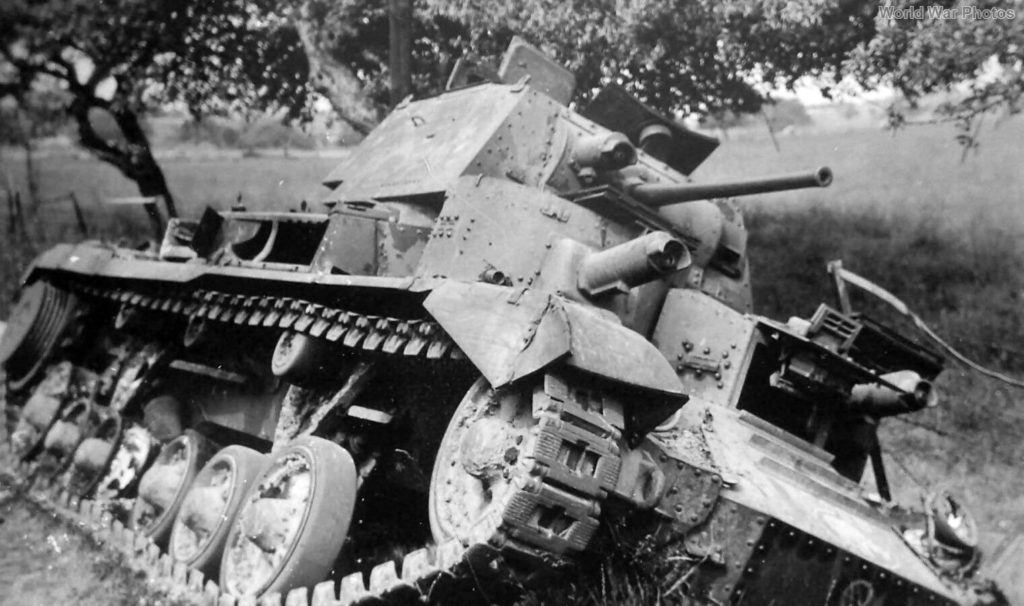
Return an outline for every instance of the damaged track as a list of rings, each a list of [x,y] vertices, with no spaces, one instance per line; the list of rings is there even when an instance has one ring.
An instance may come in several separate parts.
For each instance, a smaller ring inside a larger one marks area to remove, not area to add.
[[[70,546],[81,553],[82,547],[101,550],[105,555],[96,565],[106,570],[122,567],[114,586],[124,588],[124,595],[107,593],[95,604],[131,603],[227,606],[235,605],[286,606],[319,606],[416,603],[424,600],[437,601],[456,592],[475,592],[474,580],[460,586],[455,579],[486,579],[494,577],[495,567],[490,565],[496,553],[485,548],[472,553],[456,540],[417,550],[405,556],[401,566],[392,561],[374,567],[367,585],[360,574],[349,575],[339,583],[327,580],[311,588],[296,588],[284,595],[273,593],[259,597],[238,597],[222,593],[216,582],[172,559],[143,534],[126,527],[112,515],[109,503],[74,498],[65,492],[15,483],[15,473],[28,471],[16,468],[1,472],[4,484],[14,493],[6,497],[5,505],[25,509],[32,515],[51,517],[62,523],[64,531],[84,537],[81,546]],[[109,574],[102,574],[91,580],[97,579],[109,588]],[[76,603],[87,603],[74,590],[69,590]],[[88,592],[95,589],[89,584],[84,590]],[[24,595],[10,596],[23,601]],[[4,467],[11,461],[4,456]]]

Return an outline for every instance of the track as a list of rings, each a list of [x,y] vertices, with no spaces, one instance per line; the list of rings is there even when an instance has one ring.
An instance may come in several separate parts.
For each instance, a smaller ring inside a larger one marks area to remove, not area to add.
[[[140,532],[125,527],[118,512],[131,511],[131,501],[114,503],[79,499],[63,489],[34,482],[33,464],[16,463],[5,453],[5,465],[12,477],[24,479],[18,491],[32,504],[82,531],[131,570],[144,575],[155,593],[175,602],[218,605],[247,604],[300,606],[436,603],[508,603],[522,595],[526,578],[560,568],[588,545],[598,528],[602,501],[615,487],[620,467],[617,444],[622,435],[603,416],[614,411],[590,412],[585,403],[576,401],[566,383],[550,375],[532,396],[533,430],[521,456],[528,463],[526,475],[518,476],[500,500],[467,531],[438,544],[428,544],[405,554],[401,559],[379,562],[365,575],[358,571],[336,581],[325,581],[313,587],[292,589],[287,595],[271,593],[259,598],[229,596],[200,572],[178,563]],[[298,299],[279,299],[203,291],[186,297],[156,295],[128,289],[104,289],[74,281],[60,284],[84,299],[97,298],[120,304],[120,319],[138,309],[187,316],[191,326],[206,320],[273,329],[285,329],[326,338],[351,349],[427,359],[458,358],[462,355],[438,326],[427,320],[404,320],[359,314]],[[585,445],[599,457],[593,462],[601,472],[591,476],[556,461],[561,444]],[[543,512],[557,512],[557,519],[546,519]]]
[[[259,599],[223,594],[213,580],[204,579],[202,573],[174,562],[147,537],[128,528],[114,517],[110,503],[79,499],[53,487],[34,486],[26,482],[17,486],[20,496],[40,510],[61,520],[70,528],[82,532],[124,566],[145,576],[149,590],[147,601],[161,596],[178,603],[226,606],[247,604],[299,606],[407,604],[428,601],[432,603],[464,603],[501,601],[496,596],[517,596],[522,585],[519,580],[526,570],[550,567],[554,558],[544,558],[535,544],[545,542],[528,520],[517,520],[503,525],[467,546],[457,539],[424,546],[405,555],[401,562],[387,561],[374,566],[367,579],[359,572],[341,578],[340,583],[325,581],[311,588],[296,588],[286,595],[268,594]],[[571,493],[547,484],[535,493],[523,488],[508,497],[520,505],[513,509],[521,513],[528,510],[520,503],[538,498],[563,499],[567,507],[573,505]],[[582,548],[596,528],[596,519],[588,518],[572,547]],[[29,465],[21,464],[8,469],[7,478],[30,476],[33,470]],[[517,574],[501,560],[510,550],[515,554]],[[509,542],[507,536],[525,537],[523,542]],[[11,464],[10,458],[5,456],[5,467]]]

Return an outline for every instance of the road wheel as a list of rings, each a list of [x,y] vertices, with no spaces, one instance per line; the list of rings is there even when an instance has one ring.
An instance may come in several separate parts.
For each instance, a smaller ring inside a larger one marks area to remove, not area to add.
[[[89,498],[102,479],[106,475],[119,448],[122,432],[122,422],[120,416],[114,413],[99,423],[94,432],[83,440],[74,451],[71,465],[64,479],[65,486],[71,493],[83,498]]]
[[[131,518],[131,527],[142,532],[159,545],[164,546],[170,534],[176,514],[197,472],[209,457],[213,445],[198,433],[188,430],[183,435],[164,445],[153,464],[142,477],[139,484],[138,495],[133,508]]]
[[[285,593],[295,587],[310,586],[323,580],[328,576],[346,538],[356,499],[356,470],[351,455],[341,447],[322,438],[304,437],[294,441],[273,456],[268,466],[247,494],[231,529],[221,563],[220,587],[232,595],[260,595],[271,592]]]
[[[247,493],[267,464],[268,457],[254,450],[238,445],[232,445],[218,452],[199,472],[188,491],[173,525],[169,546],[169,552],[173,558],[203,572],[207,578],[217,578],[224,545],[232,523]]]
[[[31,457],[41,448],[46,434],[59,417],[72,381],[73,365],[69,362],[65,361],[48,368],[44,377],[36,386],[28,400],[22,408],[19,420],[10,437],[13,452],[21,458]]]
[[[312,383],[323,374],[324,366],[331,354],[329,341],[290,331],[284,331],[278,341],[272,354],[271,367],[273,374],[295,384],[304,385]]]
[[[149,462],[155,457],[160,444],[145,427],[135,424],[129,424],[121,433],[111,459],[104,472],[90,492],[91,497],[100,500],[108,500],[126,496],[137,486]]]

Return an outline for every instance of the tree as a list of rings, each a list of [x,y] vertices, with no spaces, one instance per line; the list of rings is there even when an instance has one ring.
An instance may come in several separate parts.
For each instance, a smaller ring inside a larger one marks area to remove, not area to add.
[[[874,36],[851,51],[844,67],[846,72],[866,89],[891,86],[913,106],[926,94],[937,92],[950,93],[950,99],[938,107],[940,114],[955,121],[961,132],[958,138],[965,147],[965,152],[976,145],[977,128],[985,114],[993,110],[1001,110],[1009,114],[1020,113],[1024,80],[1024,9],[1017,3],[1002,1],[984,1],[967,5],[949,1],[934,5],[922,14],[912,12],[915,5],[907,0],[891,1],[876,15]],[[895,128],[907,122],[904,112],[894,105],[890,110],[890,122]]]
[[[974,118],[995,107],[1017,112],[1022,88],[1021,65],[1024,48],[1024,19],[993,18],[1015,8],[1011,1],[978,2],[976,11],[956,17],[890,19],[876,4],[850,0],[654,0],[626,2],[619,0],[519,0],[478,0],[472,3],[417,0],[415,4],[414,51],[414,89],[419,95],[439,91],[454,60],[467,53],[495,56],[516,33],[552,54],[578,76],[578,101],[584,103],[602,85],[614,80],[663,113],[712,115],[754,113],[771,99],[769,90],[792,87],[807,78],[829,96],[840,82],[851,80],[865,89],[894,88],[913,104],[929,92],[967,90],[942,106],[946,115],[967,129]],[[384,0],[306,0],[303,4],[317,35],[314,47],[340,65],[360,84],[361,97],[379,113],[387,101],[387,14]],[[897,103],[891,108],[894,126],[905,119]],[[894,0],[896,9],[912,6],[914,0]],[[958,7],[956,0],[945,0],[935,6]]]
[[[136,183],[142,196],[162,196],[170,216],[175,214],[174,200],[163,174],[153,155],[139,117],[143,112],[171,101],[183,102],[197,116],[217,111],[285,108],[291,117],[299,116],[306,110],[308,66],[294,31],[272,20],[277,3],[270,0],[221,0],[213,3],[200,0],[107,0],[96,2],[81,0],[7,0],[0,5],[0,94],[26,105],[34,91],[57,88],[66,95],[65,111],[77,126],[80,143],[100,159],[111,164]],[[105,137],[94,125],[95,112],[107,112],[119,129],[121,137]],[[154,207],[149,209],[155,225],[159,228],[159,215]]]
[[[894,18],[876,5],[852,0],[554,0],[477,0],[473,3],[413,0],[412,46],[412,91],[419,96],[440,91],[455,60],[468,54],[496,57],[514,35],[521,35],[577,73],[577,101],[584,104],[602,85],[615,81],[667,115],[756,113],[777,87],[791,87],[808,76],[828,94],[837,83],[851,78],[865,88],[893,87],[912,102],[935,90],[961,91],[942,110],[961,124],[968,145],[972,121],[993,107],[1019,111],[1024,56],[1024,19],[975,18],[984,12],[958,18]],[[196,118],[210,113],[282,110],[286,119],[308,118],[313,98],[330,100],[337,116],[362,133],[368,132],[393,102],[389,91],[388,0],[27,0],[8,0],[0,5],[0,94],[24,100],[30,92],[53,82],[68,95],[67,111],[77,125],[81,144],[137,183],[143,196],[162,195],[173,214],[173,199],[138,120],[141,113],[171,101],[185,103]],[[99,111],[109,113],[124,135],[116,141],[99,135],[89,117]],[[1016,9],[1008,0],[984,0],[975,10],[1001,9],[1003,15]],[[887,7],[908,8],[913,0],[894,0]],[[894,108],[892,124],[900,124],[904,116]],[[951,8],[957,0],[941,0]]]
[[[655,0],[629,3],[618,0],[529,0],[511,3],[495,0],[481,0],[472,4],[419,0],[415,4],[414,62],[416,77],[413,88],[420,94],[438,92],[454,60],[465,54],[498,55],[513,35],[520,35],[546,51],[577,74],[579,102],[585,102],[602,86],[613,80],[627,87],[643,100],[668,114],[755,112],[767,98],[764,87],[791,86],[801,77],[811,75],[831,83],[838,78],[849,51],[874,35],[874,8],[854,2],[719,2],[711,0]],[[362,83],[365,96],[380,107],[387,98],[387,14],[384,0],[307,0],[302,4],[320,36],[315,46],[344,66]]]

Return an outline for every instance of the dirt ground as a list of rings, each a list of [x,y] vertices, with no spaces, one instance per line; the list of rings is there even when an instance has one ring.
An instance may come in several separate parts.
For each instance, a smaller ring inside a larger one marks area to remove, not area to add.
[[[144,578],[137,578],[126,568],[119,565],[115,558],[99,549],[86,537],[13,493],[8,477],[0,480],[0,605],[45,606],[79,605],[84,606],[147,604]]]

